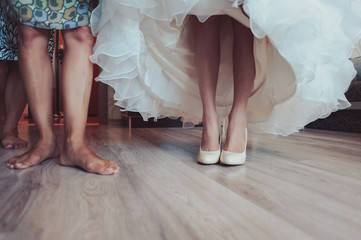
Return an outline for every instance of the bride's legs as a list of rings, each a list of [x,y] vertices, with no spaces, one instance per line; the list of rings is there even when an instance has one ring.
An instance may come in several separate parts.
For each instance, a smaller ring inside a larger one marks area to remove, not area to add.
[[[248,99],[253,89],[255,73],[255,67],[253,51],[253,35],[250,29],[246,27],[234,20],[232,20],[234,36],[233,56],[234,74],[234,99],[232,108],[229,117],[229,121],[226,141],[223,149],[232,152],[243,152],[245,144],[245,129],[247,122],[247,107]]]
[[[194,17],[196,29],[195,40],[195,57],[198,76],[198,82],[203,108],[203,128],[201,146],[202,151],[214,151],[219,149],[218,137],[219,133],[218,126],[218,119],[215,102],[220,60],[220,43],[219,34],[220,16],[212,16],[205,23],[201,23]]]
[[[84,140],[90,94],[92,82],[93,71],[92,64],[89,59],[92,53],[93,43],[93,38],[89,27],[80,27],[80,28],[68,30],[63,30],[63,35],[66,47],[63,65],[63,72],[61,82],[61,86],[63,90],[64,112],[64,126],[65,130],[63,151],[62,151],[59,162],[61,165],[72,166],[77,166],[88,172],[107,175],[116,173],[119,169],[115,163],[101,158],[97,156],[85,145]]]

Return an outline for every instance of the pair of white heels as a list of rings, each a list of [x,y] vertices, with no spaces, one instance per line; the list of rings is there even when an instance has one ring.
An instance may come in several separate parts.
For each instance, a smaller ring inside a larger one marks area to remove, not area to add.
[[[229,165],[241,165],[245,163],[246,159],[247,134],[247,129],[245,129],[245,144],[244,151],[241,153],[226,151],[222,149],[222,152],[220,149],[215,151],[203,151],[200,146],[200,148],[198,156],[197,161],[202,164],[215,164],[219,162],[219,160],[222,164]]]

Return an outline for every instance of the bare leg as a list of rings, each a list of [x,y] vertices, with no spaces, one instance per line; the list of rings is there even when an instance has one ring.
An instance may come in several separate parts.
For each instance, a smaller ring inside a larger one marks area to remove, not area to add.
[[[92,79],[92,64],[89,59],[92,52],[93,40],[89,27],[80,27],[82,28],[62,31],[66,46],[66,51],[64,56],[63,71],[61,83],[63,91],[65,132],[64,147],[59,162],[61,165],[70,166],[77,166],[89,172],[107,175],[117,173],[119,169],[116,163],[103,159],[97,156],[85,145],[84,140],[85,131]]]
[[[39,29],[23,25],[19,25],[19,65],[27,94],[30,108],[34,120],[38,128],[40,137],[37,143],[27,152],[21,155],[11,159],[7,163],[7,167],[22,169],[35,165],[49,158],[57,157],[59,154],[56,144],[56,137],[53,131],[52,120],[52,95],[53,85],[51,64],[47,50],[49,30]]]
[[[26,147],[27,146],[27,142],[19,138],[17,129],[18,123],[26,105],[27,99],[22,79],[21,79],[19,71],[18,62],[16,61],[8,61],[8,75],[5,92],[5,109],[6,111],[5,116],[5,120],[1,142],[2,146],[7,149]]]
[[[247,107],[248,99],[252,91],[254,82],[255,72],[255,66],[253,52],[253,35],[250,29],[233,20],[234,42],[233,54],[234,72],[234,99],[232,108],[229,117],[229,122],[226,141],[223,149],[232,152],[243,152],[245,144],[245,129],[247,122]]]
[[[5,121],[5,100],[4,96],[5,94],[5,90],[7,75],[7,61],[0,60],[0,140],[1,138],[3,125]]]
[[[219,138],[218,119],[215,102],[220,60],[220,39],[219,34],[220,16],[212,16],[204,23],[200,23],[198,19],[194,19],[196,27],[195,44],[195,55],[199,87],[203,108],[203,128],[201,146],[202,151],[214,151],[219,149],[218,136]]]

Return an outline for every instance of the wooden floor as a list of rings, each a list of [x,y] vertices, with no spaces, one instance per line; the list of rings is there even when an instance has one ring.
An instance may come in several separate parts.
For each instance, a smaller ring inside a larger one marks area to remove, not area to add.
[[[202,129],[133,129],[132,136],[128,136],[128,129],[115,126],[89,126],[87,130],[87,140],[90,147],[102,157],[116,161],[120,167],[120,173],[116,176],[100,176],[86,173],[78,169],[58,166],[54,158],[38,166],[25,170],[8,170],[4,164],[7,159],[25,150],[0,150],[0,240],[18,240],[116,239],[293,239],[361,239],[361,134],[356,134],[309,130],[285,138],[256,134],[250,129],[247,161],[246,165],[240,167],[206,166],[195,163]],[[20,134],[33,143],[36,138],[36,128],[22,125]],[[62,126],[56,126],[57,131],[61,134]]]

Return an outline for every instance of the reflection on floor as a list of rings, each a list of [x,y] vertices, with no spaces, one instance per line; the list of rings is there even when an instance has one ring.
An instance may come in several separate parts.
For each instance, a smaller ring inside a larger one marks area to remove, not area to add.
[[[20,120],[19,121],[19,125],[28,125],[32,126],[35,125],[32,119],[29,119],[27,114],[23,114]],[[87,125],[99,125],[99,120],[97,116],[89,116],[87,119]],[[54,121],[54,125],[63,125],[64,123],[64,119],[61,117],[53,117]]]
[[[58,166],[55,159],[51,159],[38,166],[22,171],[8,170],[4,164],[6,160],[25,150],[0,150],[0,240],[21,239],[195,239],[359,239],[361,232],[361,134],[309,130],[285,138],[258,134],[250,129],[247,162],[245,166],[233,167],[199,165],[195,161],[200,141],[201,129],[133,129],[131,137],[127,129],[114,126],[88,126],[86,139],[90,147],[102,157],[116,161],[120,167],[120,174],[108,177],[88,174],[79,169]],[[35,126],[20,125],[21,136],[33,144],[37,135]],[[60,138],[63,126],[55,126]]]

